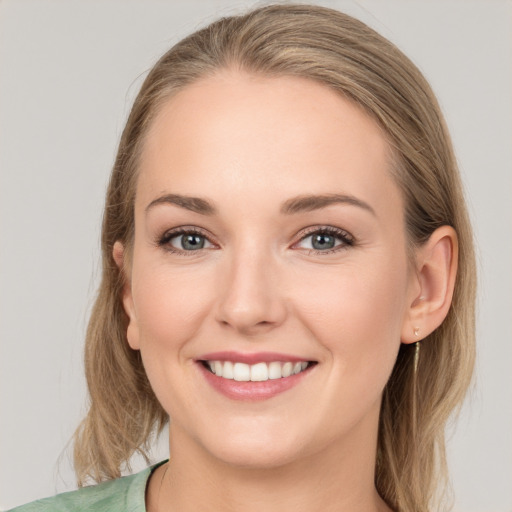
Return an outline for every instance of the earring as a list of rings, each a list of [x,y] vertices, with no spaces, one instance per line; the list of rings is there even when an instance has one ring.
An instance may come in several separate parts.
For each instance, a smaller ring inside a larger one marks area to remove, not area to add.
[[[416,376],[418,369],[419,360],[420,354],[421,344],[418,340],[414,345],[415,345],[414,352],[413,364],[414,368],[414,373]]]
[[[419,327],[414,327],[414,335],[415,337],[419,337],[419,331],[420,331]]]

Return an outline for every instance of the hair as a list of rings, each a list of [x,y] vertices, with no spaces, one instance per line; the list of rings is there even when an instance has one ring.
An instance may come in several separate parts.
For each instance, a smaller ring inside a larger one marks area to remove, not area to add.
[[[79,486],[89,478],[99,481],[118,477],[136,451],[148,460],[147,451],[153,435],[160,432],[169,419],[151,389],[138,351],[131,350],[126,340],[127,318],[122,305],[123,273],[115,264],[112,253],[116,240],[130,248],[134,235],[134,203],[139,159],[148,129],[163,103],[189,84],[227,69],[271,77],[284,76],[307,78],[332,89],[359,106],[380,125],[388,139],[393,156],[392,173],[403,195],[405,206],[405,228],[410,248],[421,246],[439,226],[450,225],[457,231],[459,247],[458,270],[451,307],[443,324],[422,341],[418,359],[419,345],[401,345],[397,360],[383,394],[380,416],[375,476],[376,489],[392,510],[425,512],[441,502],[446,487],[445,426],[452,413],[458,409],[470,383],[474,361],[475,267],[472,234],[452,145],[440,108],[430,87],[416,66],[393,44],[360,21],[334,10],[311,5],[267,5],[242,15],[223,18],[183,39],[160,58],[144,81],[124,128],[107,192],[102,229],[102,279],[87,330],[85,352],[85,370],[90,397],[88,414],[75,433],[74,459]]]

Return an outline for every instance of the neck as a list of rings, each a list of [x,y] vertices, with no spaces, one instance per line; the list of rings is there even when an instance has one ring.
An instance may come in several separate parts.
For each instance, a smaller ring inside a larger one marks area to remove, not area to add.
[[[233,466],[212,456],[177,427],[170,427],[171,460],[167,466],[162,466],[150,481],[147,498],[147,512],[196,512],[200,511],[273,512],[288,510],[303,512],[321,511],[326,512],[381,512],[389,510],[378,495],[374,485],[374,473],[376,449],[376,438],[369,442],[368,436],[360,436],[360,430],[355,434],[362,439],[352,439],[330,445],[324,450],[278,467],[254,468]]]

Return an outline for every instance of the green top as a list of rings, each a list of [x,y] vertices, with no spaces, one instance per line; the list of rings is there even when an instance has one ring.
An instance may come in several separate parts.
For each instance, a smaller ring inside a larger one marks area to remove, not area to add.
[[[77,490],[60,494],[53,497],[35,501],[12,509],[7,512],[146,512],[145,501],[146,486],[150,475],[155,469],[167,461],[163,461],[136,474],[104,482],[97,485],[84,487]]]

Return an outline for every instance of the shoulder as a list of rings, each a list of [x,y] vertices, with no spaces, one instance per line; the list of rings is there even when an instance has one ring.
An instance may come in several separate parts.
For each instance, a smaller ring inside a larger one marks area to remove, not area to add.
[[[161,464],[159,464],[148,468],[139,473],[91,486],[81,488],[75,491],[67,492],[48,498],[32,502],[13,509],[7,512],[94,512],[98,511],[121,512],[145,512],[145,493],[147,482],[153,470]]]

